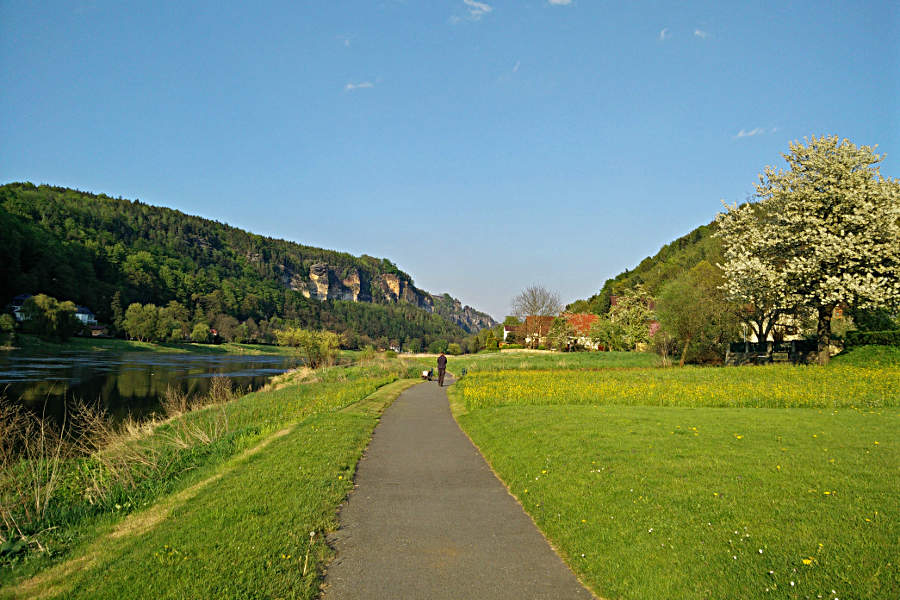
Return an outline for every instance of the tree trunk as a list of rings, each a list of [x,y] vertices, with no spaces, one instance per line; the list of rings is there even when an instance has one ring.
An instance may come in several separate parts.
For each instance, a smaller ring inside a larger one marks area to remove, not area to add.
[[[818,307],[817,338],[817,360],[818,364],[824,366],[828,364],[830,357],[830,346],[831,322],[834,305],[827,305]]]
[[[679,366],[683,367],[685,363],[686,355],[691,339],[690,335],[686,340],[684,344],[680,359]]]

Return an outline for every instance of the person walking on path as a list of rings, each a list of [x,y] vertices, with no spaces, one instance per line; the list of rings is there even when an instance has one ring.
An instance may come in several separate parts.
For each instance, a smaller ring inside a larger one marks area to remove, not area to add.
[[[445,355],[442,351],[437,359],[438,373],[438,380],[439,386],[443,386],[446,368],[447,360]]]

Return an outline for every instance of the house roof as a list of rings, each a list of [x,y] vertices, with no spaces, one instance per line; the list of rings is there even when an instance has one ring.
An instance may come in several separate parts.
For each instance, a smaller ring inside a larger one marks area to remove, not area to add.
[[[599,317],[598,315],[591,313],[563,313],[561,316],[566,319],[568,323],[572,326],[576,333],[583,336],[588,334],[591,326]]]

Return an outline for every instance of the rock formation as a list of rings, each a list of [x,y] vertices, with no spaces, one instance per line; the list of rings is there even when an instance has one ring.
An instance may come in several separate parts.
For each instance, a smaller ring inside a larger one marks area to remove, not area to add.
[[[321,300],[337,300],[385,303],[405,302],[432,313],[436,313],[457,324],[465,330],[471,332],[496,325],[495,321],[488,315],[468,306],[463,306],[460,301],[446,294],[435,296],[417,288],[405,277],[394,273],[383,273],[372,278],[355,268],[349,268],[340,273],[338,268],[319,262],[311,265],[306,273],[298,272],[286,265],[280,265],[282,283],[290,289],[301,293],[306,297]]]

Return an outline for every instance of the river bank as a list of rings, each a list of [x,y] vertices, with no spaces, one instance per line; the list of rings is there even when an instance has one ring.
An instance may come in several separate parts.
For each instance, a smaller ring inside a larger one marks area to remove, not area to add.
[[[295,349],[273,345],[228,343],[218,344],[178,343],[155,343],[113,338],[90,338],[74,337],[63,343],[47,341],[33,335],[18,335],[13,346],[0,348],[4,352],[22,351],[32,353],[53,354],[72,351],[121,352],[140,352],[202,354],[291,355],[295,353]]]

